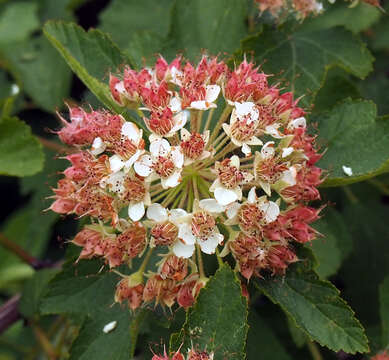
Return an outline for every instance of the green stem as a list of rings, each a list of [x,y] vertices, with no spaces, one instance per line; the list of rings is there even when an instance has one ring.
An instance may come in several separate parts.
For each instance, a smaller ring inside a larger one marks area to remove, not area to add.
[[[145,270],[148,263],[150,259],[154,248],[149,248],[144,259],[143,260],[141,266],[139,268],[138,272],[140,273],[144,273],[144,269]]]
[[[204,267],[201,251],[199,244],[196,244],[196,248],[197,252],[198,262],[199,272],[200,278],[205,278]]]
[[[221,127],[222,127],[223,123],[225,123],[228,117],[232,111],[233,107],[227,104],[217,123],[212,131],[212,133],[208,144],[212,144],[214,140],[218,134]]]
[[[320,352],[318,347],[315,343],[311,341],[307,341],[307,346],[312,356],[312,359],[315,360],[323,360],[323,359]]]

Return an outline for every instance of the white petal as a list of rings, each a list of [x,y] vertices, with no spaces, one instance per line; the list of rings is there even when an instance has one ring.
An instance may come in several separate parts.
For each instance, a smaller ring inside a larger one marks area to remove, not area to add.
[[[157,203],[154,203],[150,205],[147,210],[147,218],[153,220],[157,222],[164,222],[168,220],[168,213],[166,209],[164,207]]]
[[[237,214],[241,206],[242,205],[237,202],[231,203],[233,204],[228,205],[226,212],[228,218],[230,219],[234,218]]]
[[[292,167],[293,168],[283,171],[280,180],[286,183],[290,186],[292,186],[296,184],[296,177],[297,173],[295,169]]]
[[[190,115],[189,111],[185,110],[184,110],[173,116],[174,125],[170,132],[172,134],[181,129],[184,127],[188,120]]]
[[[185,210],[181,209],[177,208],[179,209],[174,209],[170,210],[169,215],[169,219],[172,221],[177,221],[184,217],[188,216],[188,214]]]
[[[263,145],[263,143],[258,137],[254,136],[253,137],[245,142],[249,145]]]
[[[128,169],[137,161],[144,151],[145,150],[138,149],[137,150],[133,156],[131,156],[129,160],[125,161],[124,165],[126,169]]]
[[[178,257],[186,258],[190,258],[193,254],[195,250],[195,246],[194,244],[190,245],[184,244],[179,240],[177,241],[176,241],[172,248],[173,253]]]
[[[206,110],[208,109],[207,102],[203,100],[199,101],[195,101],[191,102],[190,106],[192,109],[201,110]]]
[[[165,139],[160,138],[155,140],[150,143],[150,150],[151,154],[155,157],[161,156],[165,156],[170,152],[171,148],[169,142]]]
[[[187,129],[183,128],[181,130],[181,140],[185,141],[189,140],[189,139],[191,136],[191,134]]]
[[[180,183],[181,174],[181,170],[176,170],[172,175],[165,179],[163,177],[161,180],[162,187],[167,188],[172,188],[176,186]]]
[[[214,195],[217,201],[220,205],[227,205],[237,200],[238,200],[238,196],[236,192],[232,189],[227,189],[223,187],[220,187],[216,189],[215,188]]]
[[[186,245],[191,245],[195,244],[196,240],[196,237],[193,235],[192,230],[190,224],[186,223],[184,223],[179,225],[178,237],[184,241]]]
[[[210,85],[206,86],[206,94],[205,99],[206,101],[211,103],[215,101],[218,97],[221,89],[220,90],[220,86],[216,85]]]
[[[263,158],[267,159],[273,157],[275,153],[274,142],[272,141],[268,141],[270,142],[265,143],[262,148],[261,150],[261,154]]]
[[[170,152],[172,160],[176,168],[182,168],[184,163],[184,155],[179,147],[173,147],[171,153]]]
[[[203,252],[207,254],[212,254],[214,253],[217,246],[223,241],[224,237],[222,234],[215,232],[208,239],[204,241],[200,240],[198,242],[201,248],[202,252]]]
[[[352,168],[350,167],[344,166],[343,164],[342,168],[343,172],[348,176],[352,176],[353,174]]]
[[[124,163],[122,159],[118,155],[114,155],[109,158],[109,160],[110,168],[112,172],[116,172],[120,170],[124,167]]]
[[[112,331],[116,328],[117,324],[117,321],[112,321],[108,323],[103,327],[103,332],[107,334],[108,333]]]
[[[276,220],[280,212],[279,207],[275,202],[271,201],[267,201],[259,205],[260,210],[264,212],[265,216],[265,219],[267,223],[270,223]]]
[[[128,214],[131,220],[135,221],[139,221],[144,215],[145,214],[145,210],[143,201],[140,202],[132,204],[130,204],[128,210]]]
[[[251,154],[251,150],[250,146],[249,146],[245,143],[244,142],[241,149],[243,153],[244,153],[246,157],[250,155]]]
[[[222,124],[223,129],[227,135],[228,136],[230,137],[231,132],[230,131],[230,125],[224,123],[223,126]]]
[[[181,111],[181,99],[178,97],[172,97],[169,103],[169,106],[172,112],[175,113]]]
[[[112,174],[107,177],[105,181],[106,185],[107,187],[108,185],[109,190],[116,193],[120,193],[124,192],[125,189],[124,184],[124,180],[126,175],[121,171]]]
[[[96,137],[93,142],[92,144],[91,153],[94,155],[98,155],[104,152],[106,147],[105,143],[103,141],[100,137]]]
[[[259,180],[260,185],[264,191],[268,196],[271,196],[271,187],[269,183]]]
[[[283,148],[282,151],[282,158],[284,158],[288,156],[293,153],[294,149],[293,147],[285,147],[287,148]]]
[[[286,136],[284,135],[282,135],[278,130],[278,128],[280,124],[272,124],[274,125],[270,125],[266,126],[265,131],[266,134],[268,134],[277,139],[280,139]]]
[[[153,163],[151,157],[148,155],[143,155],[139,160],[134,163],[134,169],[137,174],[143,177],[145,177],[149,176],[152,172],[153,171],[152,167]]]
[[[249,192],[248,194],[247,201],[250,203],[255,203],[257,199],[256,190],[255,192],[256,188],[254,187],[252,187]]]
[[[235,102],[236,114],[238,118],[248,117],[248,122],[249,124],[253,122],[258,120],[259,116],[259,112],[257,107],[256,106],[253,102],[247,102],[241,103]]]
[[[230,160],[231,165],[237,168],[238,170],[240,166],[240,161],[238,156],[235,155],[231,157]]]
[[[131,141],[135,144],[138,144],[141,137],[141,132],[135,124],[131,122],[125,122],[122,127],[121,132],[122,135],[125,136]]]
[[[288,129],[305,128],[306,126],[306,121],[305,117],[299,117],[289,122],[288,127]]]
[[[211,213],[219,213],[224,211],[226,209],[218,203],[215,199],[204,199],[199,201],[199,205],[202,209]]]

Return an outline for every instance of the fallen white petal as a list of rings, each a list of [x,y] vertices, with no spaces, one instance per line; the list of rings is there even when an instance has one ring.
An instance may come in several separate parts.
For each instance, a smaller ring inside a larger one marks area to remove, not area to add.
[[[107,334],[108,333],[112,331],[116,328],[117,324],[117,321],[113,321],[108,323],[103,327],[103,332]]]
[[[352,176],[353,174],[352,168],[350,167],[344,166],[343,164],[342,168],[343,172],[348,176]]]

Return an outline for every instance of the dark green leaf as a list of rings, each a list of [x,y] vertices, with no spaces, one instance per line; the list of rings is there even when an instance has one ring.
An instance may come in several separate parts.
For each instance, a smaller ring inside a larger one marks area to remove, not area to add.
[[[129,60],[112,41],[109,36],[98,30],[91,30],[87,33],[80,27],[75,24],[69,23],[49,21],[44,25],[44,33],[49,40],[61,54],[70,67],[103,104],[111,110],[124,116],[127,117],[125,109],[119,106],[112,98],[109,90],[108,83],[109,72],[117,70],[120,66],[131,63]],[[138,123],[138,125],[144,127],[144,125]]]
[[[239,48],[239,42],[247,33],[246,24],[245,24],[247,13],[245,2],[240,0],[180,0],[176,2],[172,24],[172,29],[169,39],[168,52],[172,54],[182,51],[191,59],[199,59],[203,50],[205,50],[210,54],[216,55],[220,53],[225,53],[232,54],[235,50]]]
[[[281,343],[272,331],[266,324],[257,314],[254,309],[249,314],[249,329],[247,339],[247,360],[266,360],[270,359],[285,360],[290,360],[292,359],[288,354]]]
[[[329,28],[337,26],[343,26],[354,33],[358,33],[367,29],[377,21],[378,21],[381,15],[381,11],[375,7],[362,2],[360,2],[357,6],[350,8],[349,3],[345,2],[339,2],[331,5],[319,16],[311,18],[304,22],[304,30],[311,31]]]
[[[325,186],[338,186],[367,179],[389,170],[389,122],[387,118],[376,118],[376,107],[374,103],[367,101],[356,101],[346,100],[346,101],[334,107],[330,112],[313,117],[312,121],[318,123],[318,131],[320,142],[327,150],[325,154],[319,162],[319,166],[329,171],[329,176],[325,182]],[[352,168],[352,176],[346,175],[343,166]]]
[[[65,62],[47,40],[42,35],[41,37],[30,39],[23,42],[10,45],[6,47],[5,57],[8,61],[10,70],[23,86],[27,94],[41,107],[47,111],[52,112],[56,111],[58,107],[62,107],[65,98],[69,96],[71,77],[71,72]]]
[[[232,270],[227,265],[223,265],[208,282],[206,286],[201,290],[194,306],[188,311],[186,321],[180,333],[172,335],[170,347],[172,351],[176,351],[182,343],[182,349],[190,348],[192,344],[200,349],[207,349],[207,351],[215,351],[215,360],[227,359],[244,359],[244,353],[246,337],[248,328],[247,321],[247,306],[245,298],[241,294],[240,284]]]
[[[386,349],[389,344],[389,276],[384,279],[379,288],[380,306],[380,310],[382,329],[382,347]]]
[[[32,2],[16,2],[8,4],[0,16],[0,49],[4,44],[8,44],[26,39],[32,32],[39,28],[39,21],[37,15],[38,5]]]
[[[39,307],[40,301],[42,296],[46,290],[49,282],[55,275],[59,270],[57,269],[44,269],[35,273],[34,276],[25,283],[19,305],[19,310],[23,316],[27,318],[31,318],[39,313]]]
[[[372,69],[373,58],[362,42],[345,29],[339,27],[310,32],[298,31],[290,34],[290,29],[284,27],[279,32],[267,27],[263,32],[247,39],[242,42],[242,52],[247,53],[254,51],[254,58],[257,64],[263,64],[264,72],[278,74],[283,71],[282,75],[290,84],[289,89],[294,92],[296,98],[300,96],[305,95],[301,101],[304,106],[310,105],[317,92],[323,85],[327,70],[333,66],[340,66],[345,70],[361,78],[365,78]]]
[[[49,290],[42,300],[41,309],[42,314],[59,314],[64,313],[78,315],[87,315],[92,317],[101,312],[106,312],[114,302],[115,285],[118,281],[118,275],[101,271],[102,263],[94,260],[89,261],[82,260],[78,264],[70,263],[65,264],[62,271],[50,282]]]
[[[30,127],[16,117],[5,118],[0,121],[0,174],[4,175],[21,176],[25,176],[34,174],[42,170],[44,161],[44,157],[41,146],[37,139],[32,135]]]
[[[98,360],[112,359],[119,360],[127,360],[131,358],[130,353],[132,345],[130,334],[130,326],[133,317],[129,310],[116,304],[115,306],[103,309],[94,316],[86,319],[82,327],[78,336],[72,345],[70,352],[70,360],[87,360],[91,359]],[[107,334],[103,330],[105,325],[108,324],[116,320],[116,327]]]
[[[367,340],[362,327],[356,319],[352,310],[339,295],[339,291],[328,281],[324,281],[319,279],[315,272],[305,266],[303,262],[289,268],[285,277],[272,278],[260,280],[256,283],[259,289],[275,303],[280,305],[283,310],[292,318],[300,329],[307,333],[310,338],[334,351],[344,350],[346,353],[367,352],[368,348]]]
[[[323,238],[319,238],[312,242],[312,249],[318,260],[319,266],[315,269],[321,278],[325,278],[335,274],[339,269],[344,259],[349,255],[352,250],[352,239],[348,229],[341,215],[334,209],[328,209],[314,225],[314,228],[323,234]]]

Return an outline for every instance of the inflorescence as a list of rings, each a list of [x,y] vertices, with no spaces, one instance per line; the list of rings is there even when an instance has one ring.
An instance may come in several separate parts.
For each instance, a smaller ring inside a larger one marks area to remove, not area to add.
[[[64,127],[57,133],[62,141],[79,150],[65,157],[71,164],[58,184],[51,209],[57,213],[91,217],[91,224],[84,227],[71,241],[82,248],[80,259],[103,258],[111,269],[130,262],[137,257],[142,257],[142,265],[131,275],[122,275],[114,297],[117,302],[127,302],[132,310],[145,303],[152,302],[170,307],[175,303],[185,308],[191,306],[200,290],[207,282],[203,264],[203,254],[216,254],[220,263],[230,252],[236,263],[236,269],[246,279],[266,273],[283,275],[288,265],[298,260],[294,244],[311,242],[318,234],[310,225],[319,217],[319,210],[307,205],[321,197],[317,188],[322,181],[322,170],[314,165],[321,157],[315,147],[315,136],[308,134],[304,110],[298,106],[291,92],[281,92],[279,85],[269,86],[267,75],[245,60],[231,71],[223,61],[204,56],[196,67],[178,57],[169,64],[161,56],[153,67],[136,71],[126,66],[122,74],[110,75],[110,88],[113,99],[120,105],[133,111],[139,121],[127,121],[123,116],[106,111],[69,106],[70,122],[61,117]],[[147,265],[158,254],[157,271],[146,273]]]

